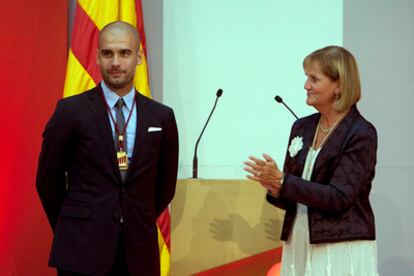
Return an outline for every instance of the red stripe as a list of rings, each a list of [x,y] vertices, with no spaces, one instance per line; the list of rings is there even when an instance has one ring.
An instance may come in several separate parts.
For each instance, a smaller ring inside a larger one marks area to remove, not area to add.
[[[166,208],[162,214],[158,217],[157,222],[158,225],[161,233],[163,237],[169,251],[170,251],[170,239],[171,241],[170,232],[170,215],[168,207]]]
[[[144,28],[144,20],[143,13],[142,4],[141,0],[136,0],[136,6],[135,4],[136,9],[137,27],[140,37],[141,43],[143,47],[145,57],[147,57],[146,38]]]
[[[195,272],[194,276],[210,276],[233,275],[243,276],[258,275],[267,275],[267,273],[272,266],[281,261],[282,251],[281,245],[280,247],[251,256],[214,268],[202,272],[196,273]]]
[[[141,0],[136,0],[136,5],[135,3],[136,10],[137,28],[140,38],[145,58],[146,58],[146,62],[148,61],[147,54],[146,39],[144,27],[144,20],[143,13],[142,4]],[[146,68],[147,66],[148,86],[149,84],[149,75],[150,77],[148,62]],[[168,228],[168,231],[162,236],[166,237],[166,235],[170,235],[170,231]],[[168,217],[169,215],[169,210],[168,212]]]
[[[76,12],[74,24],[74,28],[72,34],[72,38],[71,47],[72,51],[77,58],[80,63],[85,69],[96,83],[100,82],[101,78],[100,70],[96,62],[96,50],[98,47],[98,38],[99,30],[92,20],[90,18],[77,2],[76,8]]]

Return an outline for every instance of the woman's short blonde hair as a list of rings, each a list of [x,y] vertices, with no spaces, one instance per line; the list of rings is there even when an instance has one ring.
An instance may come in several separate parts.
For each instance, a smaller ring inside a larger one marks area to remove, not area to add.
[[[323,74],[324,74],[334,81],[339,80],[339,85],[340,93],[337,101],[335,102],[334,107],[337,111],[342,112],[346,110],[359,101],[361,97],[361,88],[358,67],[355,58],[349,51],[342,47],[336,46],[329,46],[319,49],[306,56],[303,62],[303,66],[305,70],[310,70],[312,64],[316,62],[318,63]]]

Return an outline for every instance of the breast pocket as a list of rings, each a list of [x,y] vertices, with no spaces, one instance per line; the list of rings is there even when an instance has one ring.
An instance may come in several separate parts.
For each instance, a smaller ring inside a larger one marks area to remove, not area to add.
[[[148,132],[145,138],[144,151],[148,152],[150,155],[154,155],[158,154],[161,143],[162,137],[162,132],[160,131],[156,132]]]
[[[157,131],[155,132],[148,132],[147,135],[146,139],[149,144],[159,145],[160,142],[162,138],[162,131]]]

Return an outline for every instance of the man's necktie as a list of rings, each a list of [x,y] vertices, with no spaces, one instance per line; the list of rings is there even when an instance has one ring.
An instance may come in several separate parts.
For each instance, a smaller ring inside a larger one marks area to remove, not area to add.
[[[118,139],[119,135],[123,135],[123,139],[122,144],[123,145],[122,150],[127,153],[127,140],[126,129],[124,134],[122,131],[124,130],[125,124],[125,119],[124,115],[122,111],[122,108],[125,104],[123,99],[121,98],[120,97],[116,104],[116,122],[118,130],[118,134],[117,132],[115,136],[116,150],[119,151],[120,149],[120,144]],[[121,170],[121,176],[123,181],[125,181],[126,172],[125,170]]]

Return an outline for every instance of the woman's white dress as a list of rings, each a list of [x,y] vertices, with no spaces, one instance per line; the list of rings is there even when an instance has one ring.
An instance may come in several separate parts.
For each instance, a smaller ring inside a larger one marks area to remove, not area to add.
[[[314,244],[310,244],[309,237],[307,206],[298,203],[297,215],[293,227],[292,232],[287,241],[283,243],[283,248],[281,276],[340,276],[344,275],[351,276],[375,276],[379,275],[377,271],[377,248],[376,241],[368,241],[364,240],[345,242]],[[302,179],[309,180],[312,172],[315,161],[319,153],[321,148],[315,150],[310,146],[302,176]]]

